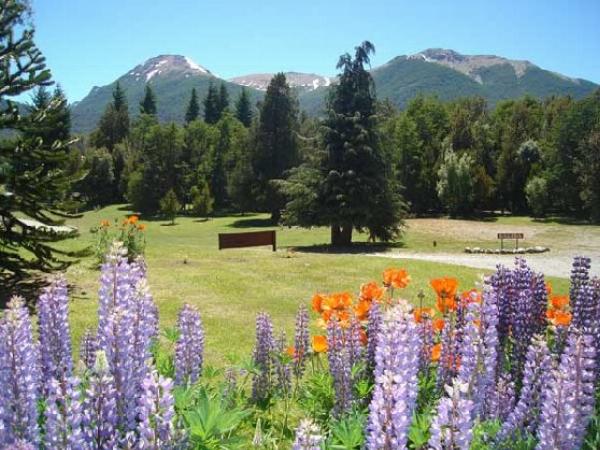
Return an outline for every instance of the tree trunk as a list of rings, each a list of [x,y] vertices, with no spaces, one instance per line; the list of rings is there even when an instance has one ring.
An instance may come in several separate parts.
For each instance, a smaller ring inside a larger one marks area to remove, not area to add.
[[[343,225],[335,224],[331,226],[331,246],[349,246],[352,241],[352,233],[353,229],[352,225]]]

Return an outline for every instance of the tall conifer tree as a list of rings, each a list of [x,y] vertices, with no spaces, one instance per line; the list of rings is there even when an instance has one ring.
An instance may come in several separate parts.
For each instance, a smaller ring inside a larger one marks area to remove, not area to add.
[[[246,88],[242,88],[242,89],[236,103],[236,118],[247,128],[249,128],[252,122],[253,115],[248,92]]]
[[[273,221],[277,222],[285,202],[272,181],[282,179],[288,170],[295,166],[299,160],[296,134],[297,124],[297,107],[295,99],[283,73],[278,73],[271,80],[266,93],[260,114],[260,120],[257,135],[256,151],[254,157],[255,172],[263,206],[263,208],[270,212]]]
[[[211,81],[208,89],[207,94],[203,101],[204,111],[204,118],[205,122],[209,124],[213,124],[217,123],[220,117],[220,98],[219,93],[213,82]]]
[[[17,133],[16,137],[0,139],[0,215],[2,222],[0,229],[0,284],[4,298],[16,283],[29,279],[37,271],[48,271],[67,268],[69,261],[68,257],[76,254],[55,249],[53,243],[69,236],[62,233],[48,233],[43,227],[62,225],[65,215],[58,208],[72,182],[63,168],[68,156],[68,144],[63,138],[66,127],[58,127],[54,132],[51,125],[64,115],[64,103],[42,91],[37,91],[31,114],[21,114],[11,99],[37,88],[51,84],[50,72],[45,67],[45,59],[34,43],[34,30],[26,18],[28,11],[28,3],[24,1],[4,1],[0,21],[0,73],[0,131]]]
[[[196,89],[192,88],[190,100],[187,107],[186,111],[185,118],[186,123],[189,123],[199,118],[200,113],[200,109],[197,96]]]
[[[145,94],[143,99],[140,103],[140,113],[145,114],[151,115],[155,116],[157,112],[156,99],[154,93],[150,85],[146,84],[145,89]]]

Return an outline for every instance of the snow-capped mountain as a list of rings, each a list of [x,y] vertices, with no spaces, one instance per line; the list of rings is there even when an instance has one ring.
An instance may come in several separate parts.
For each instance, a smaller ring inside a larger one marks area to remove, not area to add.
[[[205,75],[212,75],[210,71],[195,62],[189,57],[178,55],[160,55],[149,59],[128,72],[127,76],[135,78],[135,81],[141,81],[148,82],[158,75],[167,76],[171,74],[183,74],[184,77],[188,78],[191,76],[200,74]]]
[[[332,81],[332,79],[328,77],[310,73],[290,72],[284,72],[289,85],[302,91],[310,91],[318,89],[320,87],[326,87],[330,85]],[[274,75],[273,73],[260,73],[258,74],[250,74],[229,79],[230,82],[262,91],[266,91],[269,83]]]

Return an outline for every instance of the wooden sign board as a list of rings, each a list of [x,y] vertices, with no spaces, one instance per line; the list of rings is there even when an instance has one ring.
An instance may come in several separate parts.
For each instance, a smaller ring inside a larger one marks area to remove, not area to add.
[[[524,234],[522,233],[498,233],[498,239],[524,239]]]
[[[276,230],[269,230],[267,231],[262,231],[238,233],[219,233],[218,237],[219,245],[219,249],[250,247],[253,246],[272,245],[273,251],[276,251]]]

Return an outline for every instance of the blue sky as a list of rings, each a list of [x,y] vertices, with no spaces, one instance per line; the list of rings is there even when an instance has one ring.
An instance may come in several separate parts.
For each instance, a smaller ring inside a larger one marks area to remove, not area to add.
[[[495,54],[515,59],[527,59],[546,69],[600,83],[600,0],[552,0],[540,1],[486,0],[421,0],[415,1],[395,0],[296,0],[220,0],[32,0],[37,31],[36,41],[46,57],[55,79],[61,83],[71,101],[82,99],[93,86],[107,84],[149,57],[167,53],[187,55],[222,78],[251,73],[295,70],[329,75],[334,74],[338,56],[366,39],[374,42],[377,52],[371,63],[379,65],[398,55],[415,53],[429,47],[451,48],[465,54]]]

